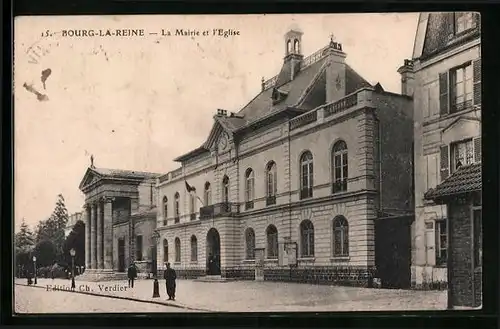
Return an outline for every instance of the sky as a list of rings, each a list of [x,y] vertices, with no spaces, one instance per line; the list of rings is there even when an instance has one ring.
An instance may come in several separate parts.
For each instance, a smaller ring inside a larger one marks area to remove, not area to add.
[[[236,112],[260,92],[262,76],[268,79],[279,73],[285,52],[284,34],[291,28],[302,30],[302,52],[306,57],[327,44],[332,34],[347,55],[346,62],[371,83],[379,82],[388,91],[400,93],[400,76],[396,71],[405,58],[411,58],[419,13],[392,13],[388,14],[229,15],[165,16],[128,16],[16,17],[14,28],[14,207],[14,223],[17,230],[23,219],[32,227],[52,214],[58,194],[63,193],[69,213],[81,211],[85,199],[78,187],[93,154],[95,167],[136,170],[165,173],[180,166],[172,159],[202,144],[209,133],[218,108]],[[103,34],[109,29],[144,29],[145,36],[63,36],[63,30],[102,30]],[[174,32],[179,29],[200,31],[200,36],[162,36],[162,30]],[[233,35],[228,37],[212,36],[213,29],[231,30]],[[41,76],[48,68],[50,73],[43,86]],[[46,95],[47,99],[39,102],[36,92]],[[205,30],[210,30],[210,36],[202,36]]]

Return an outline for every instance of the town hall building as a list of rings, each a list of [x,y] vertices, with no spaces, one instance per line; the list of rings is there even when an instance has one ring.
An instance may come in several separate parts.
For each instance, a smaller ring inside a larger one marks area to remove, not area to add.
[[[168,261],[177,272],[178,277],[192,278],[210,275],[225,278],[344,284],[370,286],[375,276],[387,286],[407,287],[410,283],[410,226],[413,219],[413,118],[411,61],[406,61],[399,71],[403,77],[402,94],[386,92],[380,84],[371,85],[347,63],[343,45],[333,40],[306,58],[303,54],[301,31],[291,30],[284,37],[284,57],[281,69],[275,77],[261,83],[261,91],[235,114],[220,109],[214,117],[212,129],[200,146],[176,158],[179,168],[157,177],[157,268],[162,271]]]

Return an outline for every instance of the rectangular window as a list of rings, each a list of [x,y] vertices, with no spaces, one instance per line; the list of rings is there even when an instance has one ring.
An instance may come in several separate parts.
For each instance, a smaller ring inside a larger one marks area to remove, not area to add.
[[[472,65],[473,64],[469,63],[464,66],[459,67],[454,69],[450,71],[451,104],[450,113],[457,112],[472,106],[473,94],[473,72]]]
[[[436,265],[445,265],[447,262],[447,233],[446,220],[445,219],[436,221],[435,230],[435,234],[436,240],[435,244],[436,256]]]
[[[477,209],[473,211],[473,227],[474,239],[473,244],[474,242],[474,267],[478,267],[482,266],[482,209]]]
[[[136,260],[138,261],[142,261],[142,256],[143,252],[142,248],[143,246],[143,242],[142,235],[137,235],[136,238]]]
[[[472,138],[464,141],[458,142],[451,145],[452,159],[451,168],[452,172],[456,171],[460,166],[468,165],[474,163],[474,151]]]

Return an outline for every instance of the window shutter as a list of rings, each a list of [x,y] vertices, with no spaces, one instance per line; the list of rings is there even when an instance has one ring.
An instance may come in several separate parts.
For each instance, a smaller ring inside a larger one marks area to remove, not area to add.
[[[476,137],[478,138],[474,138],[473,142],[474,146],[474,162],[477,163],[481,163],[481,159],[482,155],[481,150],[481,137]]]
[[[442,181],[448,177],[449,173],[449,163],[450,165],[449,156],[449,145],[445,145],[440,147],[440,161],[441,177],[441,181]]]
[[[481,103],[481,59],[478,59],[473,62],[473,97],[474,105],[480,105]]]
[[[449,108],[448,79],[448,72],[444,72],[446,73],[440,73],[439,76],[440,101],[440,114],[443,115],[448,113],[449,112]]]

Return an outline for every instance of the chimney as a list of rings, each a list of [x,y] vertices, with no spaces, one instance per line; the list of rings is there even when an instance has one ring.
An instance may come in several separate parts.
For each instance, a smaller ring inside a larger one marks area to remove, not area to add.
[[[404,65],[399,68],[397,72],[400,73],[401,77],[401,94],[404,95],[412,97],[414,92],[414,70],[413,61],[408,59],[404,59]]]
[[[227,111],[222,109],[217,109],[217,116],[227,116]]]
[[[345,61],[346,55],[343,51],[342,43],[334,41],[334,36],[333,33],[330,37],[330,41],[325,51],[328,57],[328,66],[326,69],[326,103],[336,101],[346,96],[346,87],[345,83],[346,79],[346,66]]]
[[[263,76],[261,80],[261,86],[263,92],[265,89],[265,80]]]

